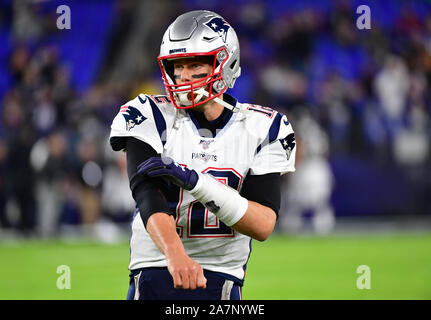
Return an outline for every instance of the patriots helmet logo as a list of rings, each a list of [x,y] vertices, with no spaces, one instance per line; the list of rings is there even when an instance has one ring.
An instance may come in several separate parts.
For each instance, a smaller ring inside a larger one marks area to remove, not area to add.
[[[205,25],[218,34],[218,36],[222,38],[225,43],[226,41],[227,33],[230,27],[227,23],[226,21],[219,17],[215,17],[205,24]]]
[[[120,113],[124,116],[126,123],[126,127],[127,131],[129,131],[137,125],[141,124],[146,119],[139,110],[133,107],[125,105],[127,106],[121,106]]]

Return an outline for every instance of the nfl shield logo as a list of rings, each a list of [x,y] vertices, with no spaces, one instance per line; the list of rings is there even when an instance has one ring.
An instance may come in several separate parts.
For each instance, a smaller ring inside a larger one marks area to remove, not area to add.
[[[212,141],[213,143],[213,140],[200,140],[199,144],[201,145],[203,149],[208,149],[209,146]]]

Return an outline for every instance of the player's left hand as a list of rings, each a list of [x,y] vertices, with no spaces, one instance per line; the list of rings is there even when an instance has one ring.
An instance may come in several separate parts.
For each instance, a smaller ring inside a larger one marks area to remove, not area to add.
[[[172,159],[168,157],[152,157],[143,162],[139,165],[137,169],[139,174],[144,174],[150,177],[161,177],[165,179],[186,190],[192,190],[196,185],[199,178],[198,174],[194,170],[185,168],[177,163]]]

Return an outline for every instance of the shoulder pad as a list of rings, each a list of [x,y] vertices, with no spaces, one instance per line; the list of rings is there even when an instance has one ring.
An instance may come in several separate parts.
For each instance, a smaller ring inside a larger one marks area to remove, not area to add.
[[[168,129],[171,127],[175,117],[175,109],[166,96],[149,96],[141,94],[134,99],[121,106],[119,112],[112,122],[111,129],[110,140],[113,150],[119,150],[124,148],[122,141],[127,137],[133,137],[143,141],[151,145],[157,152],[161,153],[166,139]]]
[[[253,135],[257,135],[261,137],[262,141],[266,139],[266,143],[271,143],[275,141],[283,138],[294,132],[287,118],[284,114],[273,109],[269,107],[265,107],[257,105],[247,104],[249,105],[245,105],[247,110],[252,111],[247,113],[246,119],[247,118],[249,130]]]

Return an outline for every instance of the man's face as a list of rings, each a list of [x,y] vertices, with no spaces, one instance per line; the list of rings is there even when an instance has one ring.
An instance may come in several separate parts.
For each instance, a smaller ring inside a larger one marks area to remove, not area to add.
[[[190,82],[193,82],[206,77],[212,73],[213,64],[212,63],[212,57],[204,56],[195,56],[197,57],[183,58],[173,61],[174,69],[174,76],[176,84],[186,84]],[[207,80],[206,78],[203,82]],[[199,83],[196,84],[199,85]]]

